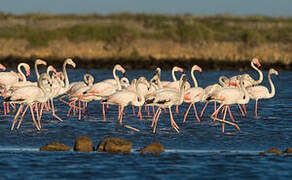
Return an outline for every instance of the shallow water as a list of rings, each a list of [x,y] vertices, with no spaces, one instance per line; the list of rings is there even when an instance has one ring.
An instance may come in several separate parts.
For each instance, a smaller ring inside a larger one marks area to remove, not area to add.
[[[237,130],[232,126],[226,124],[225,133],[221,133],[221,123],[212,121],[210,118],[213,108],[210,104],[199,124],[196,120],[191,110],[186,123],[181,123],[188,105],[186,104],[181,105],[179,114],[174,113],[174,117],[180,128],[179,134],[170,126],[168,113],[162,113],[158,126],[157,133],[153,134],[151,127],[151,117],[146,116],[143,108],[143,116],[142,120],[133,115],[130,107],[126,108],[126,114],[123,120],[125,124],[138,128],[141,132],[137,132],[121,127],[116,129],[117,107],[111,106],[107,112],[107,120],[103,121],[101,111],[101,105],[95,101],[88,104],[88,114],[85,119],[80,120],[76,117],[67,117],[66,113],[69,108],[59,101],[55,100],[57,114],[63,118],[64,122],[59,122],[46,113],[43,118],[41,131],[36,131],[32,124],[31,116],[27,114],[20,129],[13,131],[9,131],[14,115],[10,114],[6,117],[0,115],[0,179],[7,179],[99,179],[176,179],[180,178],[187,179],[245,179],[249,178],[260,179],[292,178],[292,172],[290,166],[292,158],[288,156],[258,156],[258,152],[275,147],[284,150],[288,147],[292,147],[292,105],[291,86],[292,72],[288,71],[279,72],[279,78],[273,77],[276,88],[276,95],[272,99],[259,101],[259,117],[254,119],[254,100],[246,106],[248,113],[247,117],[241,117],[237,107],[232,107],[233,114],[242,131]],[[53,141],[58,141],[73,147],[75,138],[82,135],[90,136],[96,146],[100,140],[110,136],[122,137],[134,143],[131,155],[114,155],[105,153],[51,152],[38,152],[39,147]],[[234,71],[208,71],[197,75],[199,86],[203,87],[215,83],[220,75],[232,76],[239,73]],[[167,150],[159,156],[140,155],[136,150],[152,142],[160,141]],[[95,82],[112,77],[110,70],[90,70],[89,72],[96,78]],[[153,71],[143,70],[127,71],[127,76],[130,80],[135,77],[142,76],[149,78],[153,75]],[[84,69],[78,70],[69,69],[70,82],[82,80],[81,75],[89,71]],[[162,79],[166,80],[171,78],[169,71],[162,73]],[[257,73],[249,72],[253,78],[257,78]],[[204,105],[199,103],[196,109],[201,110]],[[264,85],[268,85],[265,72]]]

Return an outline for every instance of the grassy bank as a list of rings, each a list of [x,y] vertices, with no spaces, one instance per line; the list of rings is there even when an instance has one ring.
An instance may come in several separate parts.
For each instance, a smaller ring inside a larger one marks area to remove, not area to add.
[[[217,62],[239,62],[246,61],[255,56],[261,59],[261,62],[268,64],[282,64],[286,69],[290,67],[292,56],[292,18],[278,18],[254,16],[243,17],[233,16],[194,16],[188,15],[180,16],[176,16],[153,14],[113,14],[105,16],[96,14],[82,15],[61,15],[39,14],[11,15],[13,14],[0,14],[0,59],[13,59],[10,57],[17,57],[17,59],[32,59],[38,57],[46,59],[62,59],[70,57],[87,60],[112,59],[137,60],[154,60],[159,61],[167,59],[185,61],[199,60],[204,61],[212,60]]]

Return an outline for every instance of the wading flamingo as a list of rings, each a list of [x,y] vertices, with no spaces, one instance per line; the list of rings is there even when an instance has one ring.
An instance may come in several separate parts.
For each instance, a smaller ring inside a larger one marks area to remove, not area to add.
[[[148,106],[158,106],[158,108],[153,118],[152,127],[153,127],[153,131],[155,134],[158,120],[161,112],[161,108],[168,108],[169,110],[171,126],[179,133],[179,129],[178,125],[174,121],[172,113],[171,108],[174,105],[179,105],[183,103],[184,96],[185,90],[185,84],[187,81],[186,75],[184,73],[181,77],[180,82],[180,87],[179,91],[172,89],[167,88],[159,89],[151,94],[147,94],[146,102]]]
[[[194,87],[190,88],[185,91],[184,98],[184,102],[189,103],[191,103],[190,104],[185,114],[183,122],[185,122],[187,116],[191,107],[192,106],[193,106],[196,118],[199,123],[200,121],[200,120],[198,116],[195,104],[196,102],[200,102],[202,97],[204,94],[204,89],[200,87],[198,87],[198,84],[196,79],[194,75],[194,72],[197,71],[202,72],[202,70],[198,65],[194,65],[191,70],[191,75],[194,83]]]
[[[14,128],[14,126],[22,110],[24,105],[27,105],[27,108],[23,111],[22,118],[24,115],[29,105],[34,125],[36,126],[37,130],[40,130],[40,120],[39,118],[39,123],[37,123],[34,116],[33,107],[34,104],[40,102],[45,102],[49,99],[48,94],[49,93],[47,87],[44,85],[45,83],[50,86],[51,84],[51,80],[47,73],[43,73],[38,80],[38,86],[25,86],[15,90],[10,96],[5,98],[5,102],[20,104],[19,108],[14,118],[13,125],[12,123],[11,130],[15,129]]]
[[[211,118],[214,120],[221,121],[222,123],[222,131],[224,134],[224,123],[230,124],[234,126],[239,130],[240,130],[239,126],[236,124],[225,120],[226,114],[227,109],[228,109],[230,117],[233,119],[230,108],[229,106],[235,104],[244,104],[248,103],[250,99],[249,95],[244,86],[244,83],[241,79],[240,82],[239,88],[233,87],[225,87],[220,89],[216,91],[210,96],[205,100],[210,101],[216,101],[220,103],[220,105],[218,109],[211,115]],[[225,107],[224,112],[223,119],[216,118],[219,111],[224,105]]]
[[[148,87],[149,85],[146,79],[144,78],[139,78],[136,83],[136,92],[126,90],[118,91],[111,95],[107,97],[103,97],[102,103],[106,104],[119,105],[119,111],[118,120],[120,125],[122,125],[122,121],[124,110],[125,107],[131,104],[135,106],[142,106],[145,102],[145,98],[143,94],[141,94],[140,90],[142,89],[138,88],[139,84],[146,84]]]
[[[257,108],[258,100],[261,99],[268,99],[274,97],[275,93],[275,87],[272,81],[271,76],[273,74],[277,76],[278,76],[278,72],[274,69],[273,68],[269,70],[268,76],[268,80],[271,88],[271,92],[269,92],[268,88],[264,86],[261,85],[249,87],[248,86],[247,91],[249,94],[251,99],[255,99],[255,116],[257,119]]]

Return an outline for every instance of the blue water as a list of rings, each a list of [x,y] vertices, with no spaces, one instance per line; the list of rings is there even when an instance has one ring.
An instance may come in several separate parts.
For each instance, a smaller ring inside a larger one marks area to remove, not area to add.
[[[273,77],[276,88],[276,95],[272,99],[259,101],[259,117],[254,119],[254,100],[246,106],[248,113],[247,117],[241,117],[237,107],[232,107],[233,115],[242,131],[237,130],[232,126],[226,124],[225,133],[221,133],[221,123],[212,121],[210,117],[214,106],[208,107],[200,124],[195,120],[193,111],[191,111],[186,123],[181,123],[188,104],[180,105],[180,113],[173,116],[180,127],[179,135],[170,125],[168,113],[162,113],[158,126],[157,133],[153,134],[151,127],[151,117],[147,117],[143,110],[144,118],[141,120],[132,114],[132,109],[128,106],[123,122],[140,130],[140,133],[121,127],[116,129],[117,107],[111,106],[107,112],[107,120],[103,121],[101,111],[101,105],[95,101],[88,104],[88,113],[85,119],[80,120],[76,117],[66,117],[68,107],[55,99],[56,113],[65,120],[61,122],[54,119],[50,114],[46,113],[42,120],[42,130],[37,132],[33,126],[29,112],[25,117],[20,130],[10,131],[10,127],[15,114],[10,114],[6,117],[0,115],[0,179],[110,179],[238,179],[287,179],[292,177],[291,165],[292,158],[286,155],[276,156],[272,155],[266,156],[258,156],[259,152],[275,147],[284,150],[292,145],[292,91],[290,87],[292,83],[292,71],[283,71],[279,73],[279,78]],[[75,138],[82,135],[90,136],[96,146],[104,137],[121,137],[133,142],[133,149],[131,155],[116,155],[94,152],[89,153],[67,152],[39,152],[38,148],[55,140],[73,147]],[[215,83],[220,75],[232,76],[240,73],[235,71],[206,71],[197,75],[199,86],[203,87]],[[70,82],[82,80],[82,74],[89,72],[96,78],[95,82],[112,77],[110,70],[85,70],[69,69]],[[135,151],[148,144],[159,140],[167,151],[159,156],[141,155]],[[139,76],[145,76],[149,79],[153,75],[153,71],[143,70],[126,71],[129,79]],[[163,71],[162,76],[164,80],[171,79],[170,72]],[[267,72],[265,71],[264,85],[268,86],[267,79]],[[205,105],[200,103],[196,106],[199,111]],[[257,74],[251,71],[250,75],[257,79]]]

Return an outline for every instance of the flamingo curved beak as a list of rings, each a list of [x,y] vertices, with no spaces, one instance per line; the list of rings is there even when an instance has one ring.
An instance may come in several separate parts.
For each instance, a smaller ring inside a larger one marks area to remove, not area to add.
[[[256,64],[259,68],[261,65],[258,61]]]
[[[27,77],[30,76],[30,69],[27,69],[26,71],[26,75]]]
[[[183,73],[184,72],[183,68],[179,68],[178,66],[177,70]]]
[[[202,69],[199,67],[198,66],[198,71],[201,72],[202,72]]]
[[[2,71],[6,71],[6,67],[1,64],[0,63],[0,68]]]

